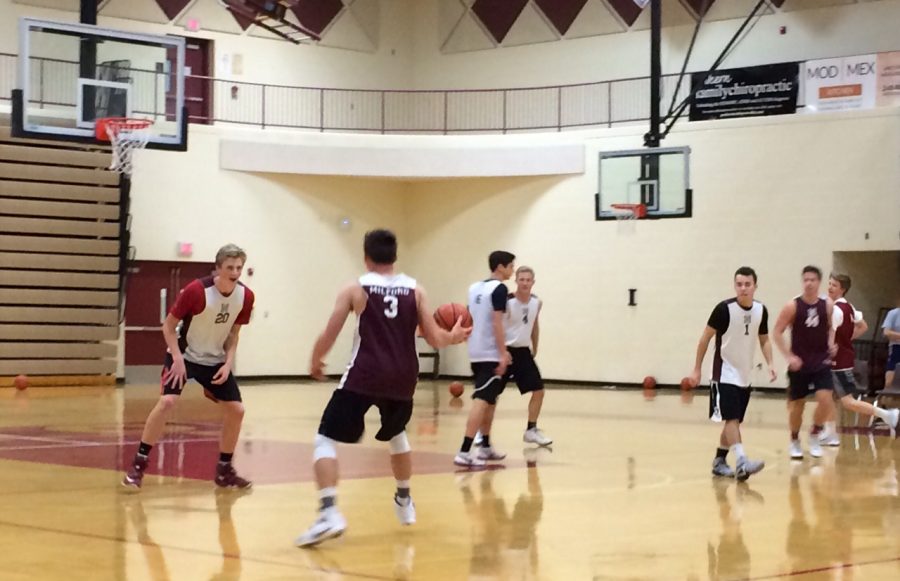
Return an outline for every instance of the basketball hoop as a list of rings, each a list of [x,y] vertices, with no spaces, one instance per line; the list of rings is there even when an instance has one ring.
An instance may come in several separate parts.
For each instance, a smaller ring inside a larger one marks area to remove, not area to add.
[[[617,220],[632,220],[645,218],[647,214],[647,209],[645,205],[641,203],[631,204],[633,203],[615,203],[610,205]]]
[[[109,169],[128,176],[132,174],[132,155],[135,150],[142,149],[147,145],[150,135],[149,127],[154,123],[150,120],[131,118],[101,118],[96,120],[95,129],[95,137],[101,141],[109,141],[112,146],[112,161]]]
[[[633,235],[636,230],[636,220],[645,217],[647,209],[645,205],[640,203],[635,204],[629,203],[615,203],[610,205],[617,222],[617,230],[622,235]]]

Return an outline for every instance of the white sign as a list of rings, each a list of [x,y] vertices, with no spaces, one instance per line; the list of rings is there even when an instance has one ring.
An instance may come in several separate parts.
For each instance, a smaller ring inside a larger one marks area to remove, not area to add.
[[[826,111],[869,109],[875,106],[877,90],[876,75],[876,54],[850,57],[807,61],[804,66],[803,78],[805,83],[805,111],[811,113]]]

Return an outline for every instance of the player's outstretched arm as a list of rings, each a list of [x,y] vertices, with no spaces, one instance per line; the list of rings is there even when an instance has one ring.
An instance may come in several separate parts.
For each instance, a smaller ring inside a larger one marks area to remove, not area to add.
[[[362,303],[365,303],[364,290],[355,282],[341,290],[338,294],[333,311],[326,325],[325,329],[318,338],[314,346],[310,366],[310,374],[314,379],[325,380],[324,370],[325,366],[324,359],[333,346],[349,314],[354,308],[354,304],[358,302],[358,294],[363,293]]]
[[[442,348],[449,345],[461,343],[466,340],[471,332],[471,328],[463,328],[461,325],[463,317],[459,317],[451,331],[447,331],[439,327],[435,321],[428,305],[427,296],[423,287],[417,286],[415,290],[417,306],[417,312],[419,325],[422,330],[424,338],[429,345],[436,349]]]
[[[698,343],[695,359],[695,365],[690,377],[691,386],[696,387],[700,381],[702,364],[708,349],[709,343],[716,333],[716,329],[708,325],[704,329],[704,330]]]
[[[789,368],[793,371],[799,370],[802,366],[802,360],[791,352],[784,337],[784,333],[789,326],[793,324],[796,314],[796,305],[793,300],[783,307],[776,322],[772,336],[774,342],[779,351],[788,363]]]

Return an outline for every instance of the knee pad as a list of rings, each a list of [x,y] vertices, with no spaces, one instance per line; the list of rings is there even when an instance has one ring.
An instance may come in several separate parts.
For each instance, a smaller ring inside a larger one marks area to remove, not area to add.
[[[327,458],[336,459],[336,449],[334,440],[320,434],[317,434],[314,442],[315,446],[314,449],[314,460],[317,461],[323,458]]]
[[[405,430],[392,438],[389,442],[390,451],[391,455],[401,454],[406,453],[411,451],[411,447],[408,440]]]

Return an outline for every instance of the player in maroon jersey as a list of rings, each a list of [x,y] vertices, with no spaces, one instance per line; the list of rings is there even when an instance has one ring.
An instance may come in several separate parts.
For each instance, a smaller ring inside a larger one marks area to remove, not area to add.
[[[828,285],[828,295],[834,302],[834,311],[832,317],[832,325],[835,331],[835,341],[838,349],[832,364],[835,392],[843,408],[855,413],[870,416],[877,416],[887,424],[895,436],[900,418],[900,409],[886,410],[856,399],[858,389],[853,372],[855,359],[853,340],[864,334],[868,328],[861,312],[856,310],[845,298],[851,287],[852,281],[847,274],[831,273]],[[840,441],[832,415],[826,423],[826,430],[820,438],[822,445],[838,446]]]
[[[235,244],[228,244],[217,251],[214,275],[193,281],[184,288],[166,318],[162,331],[168,348],[161,380],[161,397],[147,419],[136,455],[122,482],[128,489],[140,489],[151,449],[161,437],[168,417],[174,408],[187,380],[192,378],[203,386],[205,395],[214,402],[223,404],[223,420],[219,460],[216,470],[215,483],[222,488],[250,488],[251,482],[237,475],[232,465],[232,459],[240,432],[244,411],[240,390],[232,372],[241,327],[249,322],[255,295],[239,281],[247,254]]]
[[[411,416],[418,373],[418,355],[415,343],[416,331],[420,325],[427,343],[436,348],[463,342],[470,330],[461,327],[462,317],[449,332],[438,327],[428,307],[424,289],[412,278],[394,271],[397,252],[397,237],[389,230],[374,230],[365,234],[364,251],[367,273],[339,292],[334,309],[325,329],[313,348],[310,373],[316,379],[324,379],[324,358],[333,346],[349,314],[356,313],[357,322],[351,358],[346,370],[323,413],[315,441],[314,466],[320,501],[319,515],[314,524],[294,541],[297,546],[310,546],[342,534],[346,528],[346,521],[336,505],[338,467],[335,442],[357,443],[363,435],[365,414],[374,405],[380,412],[381,426],[374,438],[389,443],[392,469],[398,486],[392,503],[401,525],[412,525],[416,519],[415,508],[410,495],[411,455],[405,428]]]
[[[830,298],[819,297],[822,273],[816,266],[807,266],[802,270],[803,293],[787,304],[782,310],[775,325],[773,339],[779,350],[788,362],[789,385],[788,390],[789,423],[791,434],[790,455],[791,459],[803,459],[803,453],[799,438],[806,397],[813,391],[817,402],[809,444],[810,455],[815,458],[821,457],[822,453],[819,441],[825,422],[833,412],[833,380],[831,370],[831,359],[836,353],[835,334],[831,323],[834,304]],[[787,327],[791,327],[791,346],[787,346],[783,335]]]

